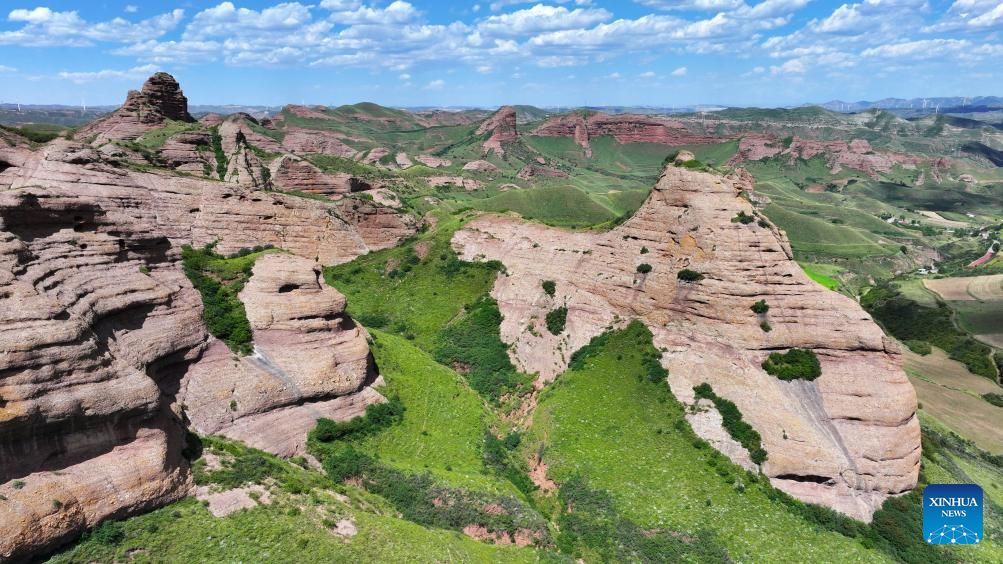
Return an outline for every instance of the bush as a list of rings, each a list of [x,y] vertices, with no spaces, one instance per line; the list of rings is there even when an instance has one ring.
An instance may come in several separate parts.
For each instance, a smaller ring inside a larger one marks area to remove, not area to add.
[[[636,268],[636,272],[643,274],[646,274],[652,271],[652,266],[647,263],[640,263]]]
[[[773,352],[762,363],[763,369],[769,374],[773,375],[782,380],[789,381],[797,379],[813,380],[817,378],[822,374],[820,364],[814,352],[806,349],[793,348],[785,353]]]
[[[908,349],[917,354],[923,355],[923,356],[931,354],[932,348],[930,344],[924,341],[914,340],[909,340],[904,342],[904,343]]]
[[[645,246],[641,246],[643,247],[640,250],[640,254],[645,254],[649,253],[649,249]]]
[[[763,314],[767,313],[769,309],[769,305],[767,304],[765,300],[759,300],[753,304],[750,308],[754,313],[759,314]]]
[[[567,309],[564,305],[551,311],[546,314],[546,325],[549,331],[554,335],[558,335],[564,331],[566,325]]]
[[[760,323],[760,327],[763,332],[768,332],[772,331],[772,327],[769,323],[768,321],[763,321]]]
[[[116,545],[124,539],[125,535],[125,531],[123,525],[117,521],[105,521],[85,535],[85,539],[92,539],[99,544],[108,545]]]
[[[685,282],[696,282],[702,280],[704,277],[704,275],[698,272],[688,269],[682,269],[677,274],[677,278]]]
[[[517,391],[523,386],[527,378],[518,372],[508,356],[507,348],[500,336],[500,325],[502,317],[494,298],[485,297],[472,304],[463,316],[443,329],[438,336],[433,357],[437,362],[458,369],[474,390],[495,403],[504,394]]]
[[[983,399],[991,404],[999,407],[1003,407],[1003,394],[997,393],[986,393],[982,395]]]
[[[242,267],[234,272],[233,265],[212,250],[212,244],[198,250],[184,244],[182,248],[182,261],[183,271],[201,295],[204,308],[203,318],[210,333],[225,343],[233,351],[242,355],[252,354],[253,349],[251,328],[247,318],[243,303],[238,299],[238,294],[243,288],[251,274],[252,261],[241,261]]]
[[[754,428],[743,420],[741,412],[734,403],[717,395],[707,382],[694,387],[695,396],[712,402],[722,417],[722,425],[732,438],[739,442],[743,447],[747,449],[753,462],[757,464],[762,464],[769,458],[766,450],[762,447],[761,436]]]
[[[364,416],[357,416],[348,421],[338,422],[325,418],[318,419],[316,426],[312,432],[314,438],[322,442],[329,442],[337,440],[344,440],[350,436],[354,438],[373,434],[402,421],[405,409],[403,404],[398,396],[393,396],[388,402],[367,405]]]
[[[484,466],[512,483],[515,487],[528,496],[538,489],[529,477],[524,463],[510,453],[521,441],[519,433],[511,433],[503,440],[498,438],[490,431],[486,429],[482,457]]]
[[[743,211],[740,211],[736,216],[731,219],[731,222],[734,223],[749,224],[755,221],[755,217],[751,215],[747,214]]]
[[[549,296],[553,297],[556,292],[556,285],[554,281],[550,280],[542,281],[542,287],[545,293]]]

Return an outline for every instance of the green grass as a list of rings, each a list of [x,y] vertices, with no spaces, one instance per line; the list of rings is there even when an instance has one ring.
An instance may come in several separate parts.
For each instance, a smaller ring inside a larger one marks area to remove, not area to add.
[[[878,236],[865,230],[834,223],[829,220],[792,211],[773,202],[765,208],[764,212],[770,220],[786,232],[795,251],[805,253],[822,253],[833,256],[869,256],[894,254],[898,249],[897,245],[880,242]]]
[[[644,358],[650,346],[650,332],[639,326],[612,335],[577,365],[581,367],[566,373],[541,394],[533,424],[524,442],[526,451],[542,451],[551,478],[563,483],[577,475],[587,478],[592,488],[610,492],[623,516],[644,527],[672,530],[695,535],[704,528],[713,530],[733,561],[785,561],[791,557],[791,546],[797,546],[799,561],[889,561],[883,554],[865,550],[859,542],[825,530],[789,513],[781,503],[770,498],[747,474],[693,436],[683,418],[684,412],[664,384],[651,382],[645,377]]]
[[[202,124],[197,122],[192,123],[179,121],[167,120],[166,124],[162,127],[148,131],[136,140],[136,143],[149,150],[157,150],[163,147],[167,139],[178,133],[190,131],[198,131],[203,129]]]
[[[492,263],[468,263],[458,260],[449,243],[452,235],[462,222],[457,216],[444,218],[434,232],[423,234],[399,247],[368,254],[348,263],[325,269],[325,279],[348,297],[348,313],[365,326],[384,329],[413,339],[419,347],[430,352],[435,350],[439,333],[452,321],[461,314],[465,305],[470,305],[488,293],[494,282],[499,265]],[[428,245],[428,255],[406,271],[393,276],[387,271],[388,261],[407,265],[407,259],[416,254],[415,248],[417,244]]]
[[[506,191],[487,198],[470,200],[466,204],[481,210],[498,212],[512,210],[527,219],[536,220],[553,226],[576,227],[586,227],[614,219],[615,214],[595,201],[589,194],[563,181],[559,184],[538,186],[533,188]]]
[[[798,264],[809,278],[827,288],[834,291],[839,288],[840,282],[835,276],[843,269],[830,265],[800,262]]]
[[[958,322],[961,328],[970,333],[977,335],[982,334],[1003,333],[1003,301],[955,301],[948,304],[957,314]]]

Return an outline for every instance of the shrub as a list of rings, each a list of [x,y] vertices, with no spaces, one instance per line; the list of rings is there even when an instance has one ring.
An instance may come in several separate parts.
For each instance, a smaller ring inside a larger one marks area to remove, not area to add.
[[[763,332],[768,332],[772,331],[772,328],[768,321],[763,320],[760,324],[760,327]]]
[[[769,306],[765,300],[759,300],[753,304],[750,308],[754,313],[759,314],[765,314],[769,310]]]
[[[502,318],[496,301],[489,297],[484,297],[471,305],[463,316],[443,329],[437,338],[434,356],[436,361],[447,366],[462,365],[468,369],[462,373],[473,389],[495,403],[502,395],[519,390],[527,379],[516,370],[509,357],[506,346],[500,336],[500,325]]]
[[[556,285],[554,281],[550,280],[546,280],[542,282],[542,287],[545,293],[549,296],[553,297],[556,292]]]
[[[640,254],[645,254],[649,253],[649,249],[645,246],[641,246],[643,247],[640,250]]]
[[[717,395],[707,382],[694,387],[695,396],[712,402],[722,417],[722,425],[732,438],[739,442],[750,454],[750,458],[757,464],[762,464],[768,459],[768,454],[762,446],[760,434],[750,425],[743,420],[741,412],[734,403]]]
[[[364,416],[357,416],[347,421],[338,422],[325,418],[319,418],[311,436],[322,442],[328,442],[364,436],[373,434],[402,421],[405,409],[399,397],[395,395],[388,402],[367,405]]]
[[[566,325],[567,309],[565,306],[561,306],[547,313],[545,319],[548,330],[554,335],[558,335],[564,331]]]
[[[183,271],[201,295],[204,307],[203,318],[210,333],[227,344],[232,351],[244,355],[249,354],[253,351],[252,334],[243,304],[237,296],[250,277],[253,262],[248,261],[235,271],[236,263],[232,264],[212,250],[212,244],[198,250],[184,244],[182,248],[182,259]]]
[[[682,269],[677,274],[677,278],[685,282],[694,282],[702,280],[704,277],[704,275],[698,272],[688,269]]]
[[[923,355],[923,356],[931,354],[932,348],[930,344],[924,341],[914,340],[909,340],[904,342],[904,343],[908,349],[917,354]]]
[[[789,381],[797,379],[812,380],[818,378],[821,374],[820,364],[814,352],[806,349],[793,348],[785,353],[773,352],[763,361],[762,366],[767,373],[773,375],[782,380]]]
[[[757,223],[760,227],[764,228],[768,228],[770,227],[770,223],[764,219],[760,219]]]
[[[986,393],[982,395],[983,399],[991,404],[999,407],[1003,407],[1003,394],[997,393]]]
[[[108,545],[116,545],[124,539],[125,535],[125,531],[123,525],[117,521],[105,521],[85,535],[85,539],[92,539],[99,544]]]
[[[531,495],[538,488],[528,476],[527,469],[522,461],[510,453],[518,444],[521,440],[518,433],[510,433],[504,441],[495,436],[490,430],[486,430],[485,434],[482,459],[485,467],[501,476],[513,484],[518,489],[527,495]]]
[[[747,214],[743,211],[740,211],[736,216],[731,219],[731,222],[734,223],[749,224],[755,221],[755,217],[751,215]]]
[[[19,490],[24,488],[26,484],[23,480],[15,480],[11,482],[11,487],[15,490]]]
[[[646,274],[652,271],[652,266],[647,263],[640,263],[636,268],[637,273]]]

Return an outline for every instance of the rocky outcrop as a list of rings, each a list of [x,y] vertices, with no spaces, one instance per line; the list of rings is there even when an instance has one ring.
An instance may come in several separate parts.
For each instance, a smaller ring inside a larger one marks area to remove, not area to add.
[[[208,338],[203,325],[201,300],[178,265],[180,244],[204,245],[218,240],[216,251],[226,254],[257,245],[270,244],[298,254],[267,257],[244,293],[261,355],[236,362],[245,378],[257,378],[260,388],[242,387],[225,432],[282,454],[297,452],[310,422],[318,416],[349,417],[381,397],[363,384],[372,381],[364,335],[344,313],[344,298],[320,283],[315,263],[338,264],[373,249],[390,246],[415,230],[414,221],[372,202],[329,203],[194,177],[134,170],[91,146],[59,139],[34,152],[14,140],[0,145],[0,329],[0,494],[0,560],[20,560],[53,548],[106,518],[120,518],[188,496],[192,482],[182,453],[184,432],[177,394],[184,390],[184,401],[200,407],[186,414],[204,423],[218,420],[214,399],[199,396],[185,375],[193,365],[233,364],[233,355]],[[270,367],[279,366],[288,383]]]
[[[482,123],[476,131],[476,135],[490,135],[481,145],[485,153],[493,151],[499,156],[504,154],[503,144],[516,141],[518,137],[515,109],[510,106],[503,106]]]
[[[270,166],[272,183],[274,187],[283,191],[297,191],[325,195],[335,200],[349,193],[369,190],[373,187],[366,181],[345,173],[327,174],[306,160],[290,155],[285,155],[272,162]]]
[[[500,260],[507,270],[492,290],[503,315],[501,333],[518,368],[549,381],[566,367],[568,356],[607,328],[638,318],[652,330],[675,396],[688,405],[695,402],[693,387],[707,381],[718,395],[733,401],[761,436],[769,457],[762,468],[774,485],[803,500],[824,504],[866,521],[886,497],[912,489],[918,477],[920,449],[915,393],[902,370],[899,352],[855,301],[811,282],[794,261],[786,236],[776,228],[730,221],[740,212],[756,213],[729,179],[670,165],[645,203],[629,221],[606,234],[567,232],[507,217],[490,216],[477,219],[454,236],[453,245],[465,260]],[[769,352],[794,347],[813,349],[822,363],[822,376],[816,380],[785,382],[767,374],[760,365]],[[568,308],[566,330],[557,336],[529,328],[541,325],[547,312],[563,304]],[[750,306],[761,298],[769,304],[768,319],[773,331],[764,332]],[[684,267],[704,274],[700,282],[682,282],[676,275]],[[556,281],[556,296],[550,297],[541,290],[541,280]],[[637,272],[642,262],[651,265],[650,273]],[[703,425],[695,425],[697,431],[714,440]],[[744,457],[724,450],[741,464]]]
[[[522,168],[517,175],[518,178],[525,180],[529,180],[538,177],[568,178],[568,173],[553,167],[532,164],[528,164]]]
[[[218,126],[222,124],[224,120],[224,116],[220,114],[210,112],[198,119],[198,121],[207,127],[214,127]]]
[[[340,135],[333,132],[298,128],[287,128],[281,144],[285,150],[301,154],[325,154],[354,159],[359,152],[344,144]]]
[[[818,156],[824,157],[832,174],[838,174],[844,167],[860,171],[872,178],[878,179],[878,173],[890,171],[896,163],[909,169],[931,160],[922,157],[883,151],[875,151],[865,139],[822,141],[806,139],[795,136],[789,139],[789,144],[785,146],[784,141],[765,135],[757,134],[744,136],[740,139],[738,152],[728,161],[732,165],[749,160],[754,161],[779,155],[794,163],[797,159],[808,160]]]
[[[214,340],[200,360],[185,374],[178,397],[194,429],[201,434],[219,434],[240,440],[251,446],[283,456],[304,454],[306,435],[320,416],[341,420],[361,415],[368,404],[384,399],[368,385],[375,377],[365,333],[345,313],[346,300],[339,292],[324,282],[319,266],[311,260],[282,253],[264,255],[256,261],[251,279],[241,294],[253,332],[254,355],[236,358],[222,342]]]
[[[636,143],[654,143],[672,146],[692,144],[704,144],[719,143],[723,140],[718,137],[697,134],[687,130],[683,124],[647,116],[627,114],[611,115],[599,112],[584,116],[578,112],[549,118],[531,134],[541,136],[571,137],[584,149],[587,157],[592,157],[590,139],[605,136],[612,136],[619,144]]]
[[[211,147],[211,138],[209,132],[191,131],[185,131],[169,137],[159,152],[160,159],[167,167],[184,172],[197,175],[211,176],[215,171],[216,162],[214,153]]]
[[[167,120],[194,122],[194,118],[188,113],[188,103],[177,81],[168,73],[158,72],[147,80],[140,91],[129,91],[127,98],[122,106],[109,115],[84,127],[76,134],[77,138],[84,139],[97,135],[98,141],[115,140],[134,140],[147,131],[164,125]]]
[[[463,170],[479,172],[496,172],[499,170],[497,166],[485,160],[477,160],[466,163],[462,168]]]
[[[430,155],[415,155],[414,160],[422,164],[431,168],[446,167],[450,166],[452,164],[450,160]]]
[[[259,149],[274,153],[280,153],[285,152],[283,146],[276,140],[255,131],[250,124],[257,125],[257,121],[246,112],[229,115],[219,127],[218,131],[224,153],[229,155],[236,151],[238,145],[242,143],[251,145]]]

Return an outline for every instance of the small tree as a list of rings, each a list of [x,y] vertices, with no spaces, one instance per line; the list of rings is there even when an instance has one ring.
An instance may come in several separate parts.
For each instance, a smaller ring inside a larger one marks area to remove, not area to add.
[[[645,263],[640,263],[636,268],[637,273],[645,274],[651,272],[652,268],[651,264]]]
[[[548,330],[553,334],[557,335],[563,332],[566,325],[567,309],[564,305],[547,313],[545,319]]]
[[[677,274],[677,278],[685,282],[696,282],[701,280],[704,278],[704,274],[688,269],[682,269]]]
[[[542,287],[545,293],[549,296],[553,297],[556,292],[556,285],[554,281],[550,280],[546,280],[542,282]]]
[[[820,364],[814,352],[807,349],[793,348],[782,354],[778,352],[771,353],[762,364],[763,369],[769,374],[773,375],[782,380],[789,381],[797,379],[814,380],[822,374]]]
[[[759,300],[752,305],[751,308],[752,311],[757,314],[765,314],[769,310],[769,306],[765,300]]]

